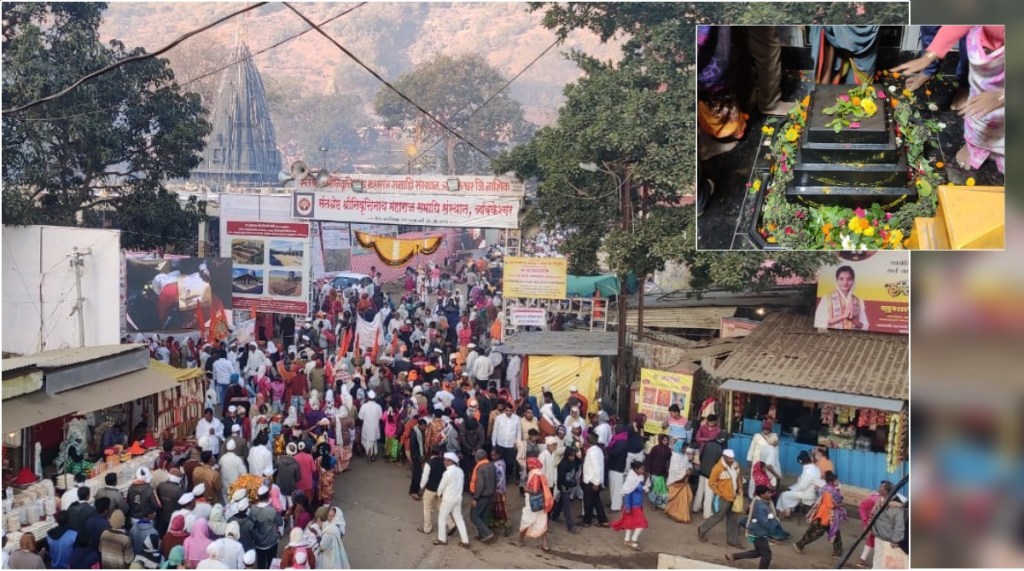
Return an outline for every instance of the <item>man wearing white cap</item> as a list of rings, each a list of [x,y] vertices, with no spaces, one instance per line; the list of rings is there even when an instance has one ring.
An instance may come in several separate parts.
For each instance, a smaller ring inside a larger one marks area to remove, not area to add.
[[[279,529],[285,524],[282,515],[276,511],[270,503],[270,496],[271,490],[268,486],[264,485],[257,490],[258,499],[257,504],[250,509],[249,516],[253,523],[253,539],[255,554],[258,559],[258,567],[262,569],[269,569],[271,562],[276,556],[281,535]]]
[[[255,549],[250,549],[244,553],[243,558],[243,562],[246,569],[255,569],[257,560],[256,553]]]
[[[146,518],[157,512],[160,506],[160,502],[155,490],[151,486],[152,476],[150,470],[145,467],[141,467],[136,471],[135,479],[127,491],[126,496],[129,507],[129,515],[133,525],[143,518]]]
[[[249,443],[243,436],[243,426],[237,422],[231,426],[231,433],[226,442],[234,442],[235,446],[234,450],[237,455],[242,458],[248,457]],[[244,414],[244,407],[242,411]]]
[[[555,456],[560,444],[560,439],[556,436],[548,436],[544,439],[545,447],[540,453],[538,457],[542,466],[542,470],[553,493],[557,482],[557,473],[558,463]]]
[[[203,417],[198,421],[195,432],[197,443],[206,436],[210,436],[210,450],[214,455],[218,455],[220,451],[220,443],[223,436],[224,426],[220,419],[215,418],[213,414],[213,409],[209,407],[205,409]]]
[[[383,415],[383,411],[380,405],[374,400],[376,396],[375,392],[371,390],[367,394],[367,402],[360,407],[358,418],[363,421],[362,432],[362,443],[366,453],[368,463],[375,462],[377,454],[378,442],[380,435],[380,421]]]
[[[707,533],[724,519],[726,524],[726,536],[728,545],[739,548],[741,547],[738,537],[736,520],[737,516],[732,510],[733,504],[741,494],[742,486],[742,479],[738,465],[735,459],[735,452],[731,449],[725,449],[721,458],[711,471],[708,481],[708,488],[718,499],[718,508],[711,518],[704,521],[697,531],[699,542],[707,542]]]
[[[474,343],[470,343],[467,345],[468,353],[465,362],[463,371],[470,372],[474,370],[473,367],[476,360],[480,355],[477,349],[477,345]]]
[[[269,468],[272,469],[273,463],[273,454],[268,446],[268,436],[265,434],[259,434],[256,438],[247,456],[247,461],[249,469],[249,473],[257,475],[263,475],[265,470]]]
[[[438,539],[434,541],[434,545],[445,545],[447,541],[447,527],[445,523],[450,516],[454,519],[460,538],[460,545],[466,548],[470,546],[466,524],[462,512],[462,501],[465,482],[465,474],[459,466],[459,458],[455,453],[449,452],[444,454],[445,472],[438,487],[438,496],[441,500],[438,523]]]
[[[226,445],[226,453],[220,458],[220,471],[223,484],[225,490],[230,489],[236,480],[248,471],[245,461],[236,452],[235,441],[229,440]]]

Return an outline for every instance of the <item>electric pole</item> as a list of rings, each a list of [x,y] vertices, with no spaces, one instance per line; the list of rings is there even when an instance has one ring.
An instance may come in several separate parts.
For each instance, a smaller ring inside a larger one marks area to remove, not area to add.
[[[91,249],[88,248],[81,250],[75,247],[71,256],[70,264],[74,270],[76,275],[76,286],[77,298],[73,309],[70,315],[74,315],[77,311],[78,318],[79,340],[79,347],[85,347],[85,334],[84,299],[82,291],[82,279],[84,272],[84,256],[91,254]]]

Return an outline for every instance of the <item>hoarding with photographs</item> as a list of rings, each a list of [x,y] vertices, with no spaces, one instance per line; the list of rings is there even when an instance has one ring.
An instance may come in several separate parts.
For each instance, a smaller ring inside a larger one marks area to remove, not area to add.
[[[679,406],[681,413],[684,418],[688,417],[693,394],[693,376],[689,374],[661,371],[651,369],[641,368],[641,385],[638,406],[638,412],[646,415],[647,419],[644,427],[646,432],[659,434],[666,432],[662,425],[669,420],[669,408],[674,404]]]
[[[835,263],[822,267],[818,274],[817,304],[814,327],[821,328],[901,334],[909,334],[909,279],[910,261],[908,252],[862,252],[839,252]]]
[[[231,290],[234,294],[232,308],[269,313],[304,314],[308,313],[309,271],[311,261],[308,222],[293,222],[257,220],[235,220],[230,218],[231,214],[221,209],[221,249],[224,256],[229,256],[235,265],[231,274]]]
[[[136,332],[193,330],[200,328],[200,320],[207,321],[214,315],[223,311],[230,319],[235,279],[232,260],[227,258],[198,258],[152,259],[126,258],[126,308],[128,330]]]

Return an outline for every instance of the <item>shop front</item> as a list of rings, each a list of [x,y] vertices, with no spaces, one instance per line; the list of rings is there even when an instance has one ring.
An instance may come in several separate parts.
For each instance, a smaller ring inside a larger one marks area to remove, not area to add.
[[[199,369],[178,369],[150,359],[147,348],[136,345],[121,345],[49,352],[5,360],[2,428],[4,433],[3,465],[4,507],[3,527],[8,536],[8,547],[16,548],[21,534],[32,533],[38,540],[55,525],[54,517],[59,505],[60,490],[72,487],[74,474],[85,474],[87,486],[94,492],[104,487],[106,474],[116,473],[120,490],[128,489],[139,467],[153,468],[159,454],[162,437],[183,438],[202,413],[203,377]]]
[[[798,476],[802,469],[795,459],[803,451],[811,452],[816,447],[826,448],[840,481],[849,486],[874,490],[882,479],[897,481],[907,473],[908,443],[908,358],[906,336],[846,331],[816,331],[809,316],[779,314],[769,316],[712,374],[722,382],[718,390],[727,395],[725,427],[733,435],[729,443],[745,469],[750,469],[747,455],[753,436],[762,431],[764,419],[772,419],[772,431],[779,435],[779,457],[784,476]]]

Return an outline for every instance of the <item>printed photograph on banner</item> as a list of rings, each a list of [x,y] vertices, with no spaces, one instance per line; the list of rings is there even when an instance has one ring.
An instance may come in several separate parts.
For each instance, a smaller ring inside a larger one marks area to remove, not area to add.
[[[882,25],[868,20],[856,25],[765,26],[697,25],[696,135],[697,145],[697,247],[701,250],[1002,250],[1005,243],[1005,26]]]
[[[231,258],[234,263],[240,265],[261,265],[264,263],[265,249],[265,245],[263,241],[258,240],[236,239],[231,241]]]
[[[269,272],[269,287],[271,295],[287,297],[300,297],[303,293],[302,289],[303,277],[299,272],[293,271],[283,271],[273,270]]]
[[[221,312],[230,313],[234,286],[232,260],[221,258],[187,258],[150,260],[126,258],[127,324],[130,331],[165,331],[199,329],[200,320],[207,321],[214,314]]]
[[[908,252],[842,252],[836,254],[837,262],[823,267],[819,270],[816,310],[814,316],[814,324],[816,328],[838,329],[905,334],[909,333],[909,287],[910,257]]]
[[[269,262],[271,266],[276,266],[299,267],[303,266],[304,258],[305,245],[304,241],[286,240],[273,240],[269,242]]]
[[[234,268],[232,274],[232,292],[245,295],[262,295],[264,291],[264,274],[263,270],[242,268]]]

